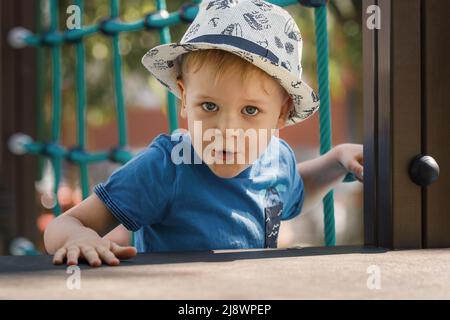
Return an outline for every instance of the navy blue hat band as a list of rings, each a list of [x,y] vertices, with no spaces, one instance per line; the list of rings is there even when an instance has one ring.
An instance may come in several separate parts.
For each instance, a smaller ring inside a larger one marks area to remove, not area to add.
[[[215,44],[224,44],[233,46],[245,51],[247,51],[267,58],[273,63],[278,65],[279,59],[274,53],[267,49],[253,42],[243,38],[235,36],[218,34],[209,34],[197,37],[190,40],[186,41],[186,43],[190,43],[205,42]]]

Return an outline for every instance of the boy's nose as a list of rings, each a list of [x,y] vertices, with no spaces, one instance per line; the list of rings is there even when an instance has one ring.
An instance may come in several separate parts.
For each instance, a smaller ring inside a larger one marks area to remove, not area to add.
[[[216,127],[221,133],[223,140],[224,145],[230,144],[231,145],[237,143],[243,129],[239,121],[239,117],[233,114],[228,113],[224,113],[219,116],[217,120]]]
[[[218,118],[217,128],[219,128],[223,135],[225,135],[227,129],[240,129],[241,127],[240,123],[239,122],[239,116],[234,113],[230,112],[223,112]]]

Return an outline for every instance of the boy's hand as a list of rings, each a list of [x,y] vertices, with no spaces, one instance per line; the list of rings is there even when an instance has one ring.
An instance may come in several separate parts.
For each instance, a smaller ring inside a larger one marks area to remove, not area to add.
[[[359,144],[352,144],[346,143],[336,146],[338,149],[338,159],[342,166],[349,172],[353,173],[358,181],[363,182],[363,145]]]
[[[65,258],[67,261],[67,265],[77,265],[79,258],[86,260],[91,267],[101,267],[102,261],[109,265],[114,266],[119,264],[121,259],[129,259],[136,255],[136,249],[130,246],[124,247],[117,244],[109,240],[101,238],[94,230],[85,229],[81,234],[77,234],[76,237],[70,238],[67,240],[63,247],[57,250],[54,255],[53,262],[55,264],[63,264]]]

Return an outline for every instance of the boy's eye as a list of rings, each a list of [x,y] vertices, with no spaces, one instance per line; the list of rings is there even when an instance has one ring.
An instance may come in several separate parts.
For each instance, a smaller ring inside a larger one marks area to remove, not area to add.
[[[216,104],[209,102],[204,102],[206,103],[202,103],[201,106],[205,111],[209,112],[216,111],[218,107],[217,106]]]
[[[243,109],[243,113],[249,115],[253,116],[257,114],[258,112],[259,114],[259,109],[257,107],[251,106],[247,106]]]

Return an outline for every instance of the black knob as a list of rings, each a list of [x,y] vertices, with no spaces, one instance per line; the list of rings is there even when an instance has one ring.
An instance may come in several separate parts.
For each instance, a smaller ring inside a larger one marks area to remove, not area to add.
[[[409,168],[409,174],[412,181],[416,184],[423,187],[427,186],[434,182],[438,179],[439,173],[439,167],[437,163],[431,156],[427,155],[417,155],[411,162]]]

